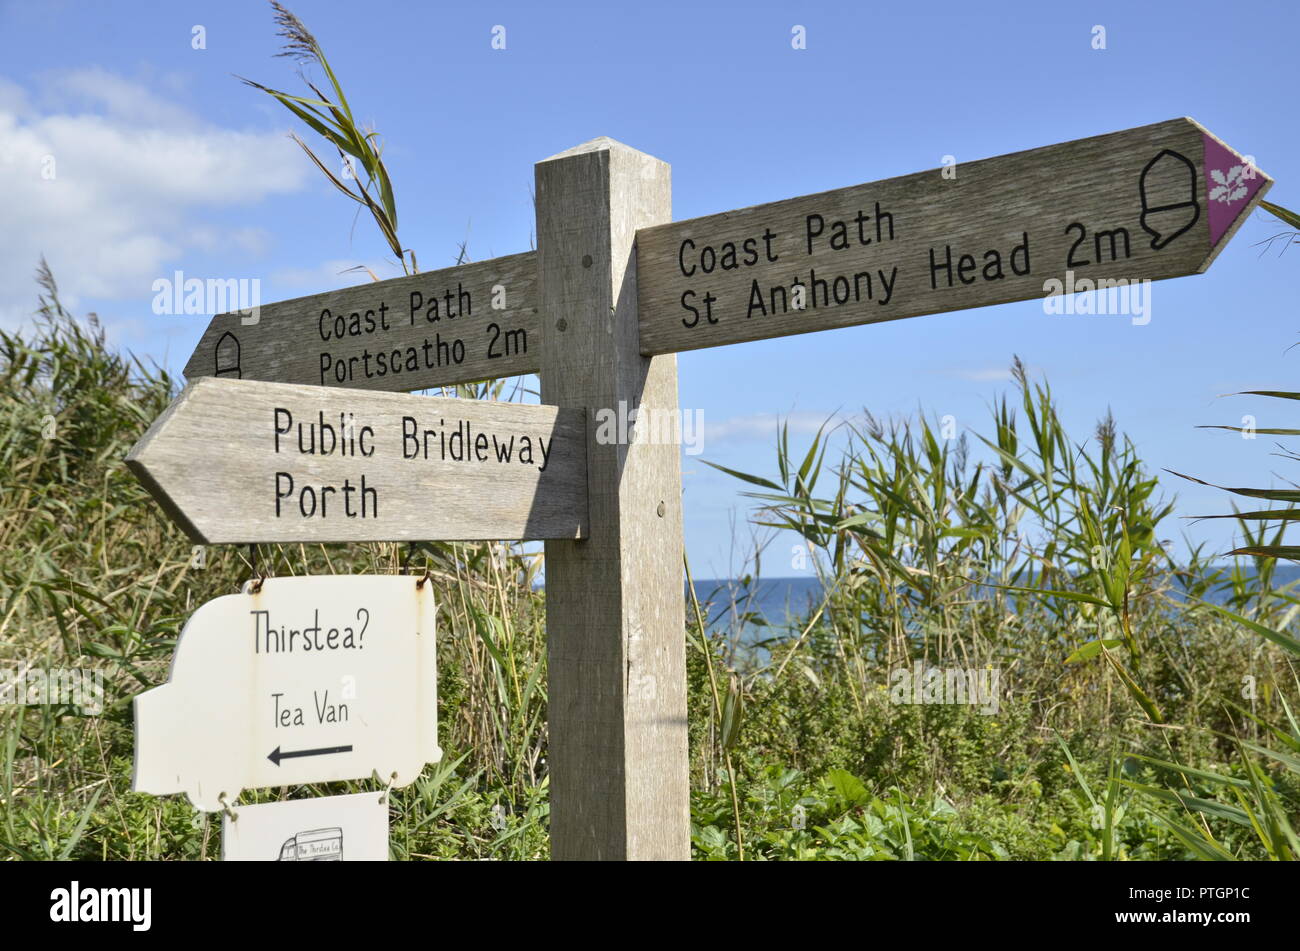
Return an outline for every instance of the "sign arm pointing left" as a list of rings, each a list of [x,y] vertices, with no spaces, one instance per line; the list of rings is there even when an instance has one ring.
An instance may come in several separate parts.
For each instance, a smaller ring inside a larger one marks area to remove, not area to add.
[[[587,533],[586,410],[216,378],[192,381],[128,454],[127,465],[193,541],[209,544],[249,543],[583,538]]]
[[[207,543],[208,540],[200,529],[172,499],[162,484],[158,482],[150,468],[142,458],[146,449],[163,432],[172,416],[182,407],[192,390],[188,386],[175,401],[160,414],[128,454],[125,461],[127,466],[172,521],[176,523],[189,538],[200,543]]]

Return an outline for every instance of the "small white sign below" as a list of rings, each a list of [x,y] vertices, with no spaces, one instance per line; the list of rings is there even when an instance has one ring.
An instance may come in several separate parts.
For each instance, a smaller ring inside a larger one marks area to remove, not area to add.
[[[229,814],[224,817],[222,831],[222,860],[227,861],[386,861],[388,857],[389,812],[383,792],[357,794],[234,807],[234,821]]]
[[[316,576],[266,579],[258,590],[220,597],[201,606],[181,631],[167,683],[135,697],[135,791],[160,795],[184,792],[200,810],[215,811],[236,801],[242,789],[369,778],[376,772],[382,782],[404,787],[415,779],[425,764],[442,758],[437,741],[435,611],[432,587],[411,576]]]

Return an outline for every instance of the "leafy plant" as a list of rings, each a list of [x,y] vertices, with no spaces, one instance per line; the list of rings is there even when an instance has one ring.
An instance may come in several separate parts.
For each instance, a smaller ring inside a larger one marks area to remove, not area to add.
[[[314,97],[297,96],[241,77],[243,82],[273,97],[336,151],[340,168],[348,170],[356,188],[348,185],[326,165],[300,137],[291,133],[292,138],[336,189],[370,213],[391,251],[409,275],[418,272],[415,251],[403,247],[398,235],[397,207],[391,178],[383,161],[379,135],[376,131],[364,129],[358,124],[341,85],[317,40],[299,18],[275,0],[271,0],[275,22],[286,44],[279,56],[293,58],[301,65],[316,64],[325,72],[333,97],[303,77]],[[366,174],[365,182],[357,172],[358,168]]]

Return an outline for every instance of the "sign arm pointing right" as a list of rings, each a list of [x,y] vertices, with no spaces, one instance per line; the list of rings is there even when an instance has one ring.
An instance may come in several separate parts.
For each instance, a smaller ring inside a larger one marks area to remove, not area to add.
[[[1272,179],[1193,120],[1180,118],[1143,127],[645,229],[637,231],[640,350],[647,356],[1045,297],[1063,289],[1101,289],[1204,272],[1270,187]]]

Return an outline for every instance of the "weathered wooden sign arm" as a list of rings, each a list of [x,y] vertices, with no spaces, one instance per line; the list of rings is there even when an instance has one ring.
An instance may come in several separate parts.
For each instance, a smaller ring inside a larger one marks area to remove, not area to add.
[[[536,372],[539,366],[536,300],[536,255],[532,251],[424,273],[369,283],[262,306],[254,313],[227,313],[214,316],[184,370],[188,379],[211,376],[391,391],[409,391]]]
[[[1057,290],[1170,278],[1204,272],[1271,185],[1271,179],[1190,118],[1180,118],[1144,127],[640,230],[637,234],[641,354],[653,355],[1044,297]]]
[[[586,415],[584,410],[202,377],[191,383],[129,453],[126,463],[168,513],[197,543],[471,540],[577,538],[587,535]]]

